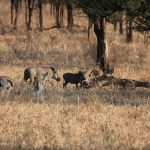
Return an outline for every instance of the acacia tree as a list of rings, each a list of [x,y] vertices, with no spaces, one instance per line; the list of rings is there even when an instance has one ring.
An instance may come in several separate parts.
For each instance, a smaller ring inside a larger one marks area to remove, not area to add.
[[[42,31],[43,29],[43,7],[42,9],[43,4],[46,4],[46,0],[38,0],[38,4],[39,14],[39,30]]]
[[[122,11],[128,0],[100,0],[102,1],[96,0],[92,0],[94,1],[88,0],[74,0],[74,1],[77,6],[78,7],[82,9],[84,13],[86,13],[88,17],[94,24],[94,31],[97,38],[97,62],[101,63],[100,64],[100,66],[103,72],[109,67],[109,65],[105,56],[106,45],[105,40],[106,42],[105,33],[105,19],[110,16],[114,13],[118,11]]]
[[[136,30],[140,32],[145,32],[150,31],[150,0],[145,0],[141,1],[141,3],[139,9],[140,7],[140,11],[139,11],[135,14],[136,16],[134,21],[135,25],[135,30]]]
[[[73,12],[73,4],[71,0],[65,0],[65,3],[67,7],[67,23],[68,21],[67,27],[70,28],[74,25]]]
[[[117,23],[119,23],[119,33],[122,34],[123,34],[123,30],[122,27],[123,29],[122,24],[122,16],[123,12],[116,12],[113,14],[108,18],[107,17],[107,22],[112,23],[114,26],[114,31],[118,30],[117,29]]]
[[[13,24],[15,29],[16,28],[17,28],[18,15],[19,7],[20,6],[21,8],[22,0],[12,0],[10,1],[11,3],[11,24]],[[15,11],[15,18],[14,15],[14,9]]]
[[[74,25],[73,14],[73,4],[71,0],[51,0],[51,3],[55,6],[56,10],[56,26],[61,28],[63,25],[64,9],[65,5],[66,6],[67,12],[67,27],[70,28]]]
[[[120,16],[119,25],[119,33],[122,34],[123,34],[123,15]]]
[[[26,10],[25,15],[25,20],[27,28],[27,30],[28,32],[31,28],[31,23],[33,10],[34,8],[35,0],[25,0],[25,6]]]
[[[55,19],[56,25],[57,27],[61,28],[63,26],[63,22],[64,10],[64,0],[51,0],[51,2],[55,7],[56,12],[55,10],[56,15],[55,13],[55,17],[56,21]]]
[[[148,33],[146,32],[150,31],[150,0],[129,0],[125,7],[125,9],[127,17],[127,41],[131,41],[132,39],[132,30],[134,30],[144,33]]]
[[[126,41],[129,42],[133,41],[133,34],[134,24],[134,20],[137,14],[138,15],[140,11],[141,0],[135,0],[137,1],[131,0],[129,0],[126,5],[125,7],[126,19]]]
[[[53,0],[49,0],[50,6],[50,12],[51,16],[54,16],[56,12],[56,9],[54,3],[53,5]]]
[[[132,30],[133,26],[133,21],[132,17],[127,14],[126,15],[126,42],[132,42],[133,40],[133,28]]]

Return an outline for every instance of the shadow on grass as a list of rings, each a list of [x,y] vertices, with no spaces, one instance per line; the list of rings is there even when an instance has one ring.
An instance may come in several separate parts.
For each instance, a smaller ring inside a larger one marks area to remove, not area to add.
[[[137,87],[133,87],[113,86],[106,86],[102,87],[98,86],[93,88],[87,89],[80,88],[76,89],[74,85],[68,85],[68,87],[66,88],[62,88],[61,84],[62,83],[58,84],[58,87],[47,84],[43,92],[43,99],[44,97],[43,103],[52,104],[72,105],[89,104],[98,104],[98,103],[115,105],[119,106],[124,105],[136,106],[137,107],[142,105],[146,105],[150,103],[150,90],[149,88]],[[20,88],[20,95],[15,95],[9,97],[10,101],[27,102],[31,101],[35,102],[36,101],[36,97],[34,91],[33,85],[29,85],[25,82]],[[2,100],[5,101],[5,99]]]
[[[138,106],[142,105],[146,105],[150,103],[150,90],[145,88],[130,88],[116,87],[118,88],[102,87],[104,88],[96,87],[98,88],[86,89],[74,89],[72,88],[68,89],[64,89],[60,90],[53,88],[44,90],[45,102],[51,104],[60,104],[60,103],[64,105],[77,105],[91,103],[95,104],[96,103],[106,103],[119,106],[124,105]]]

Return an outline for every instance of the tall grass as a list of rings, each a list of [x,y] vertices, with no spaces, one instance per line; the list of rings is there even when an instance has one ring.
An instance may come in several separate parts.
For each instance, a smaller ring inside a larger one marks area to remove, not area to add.
[[[87,21],[85,17],[81,17],[75,16],[75,23],[83,27],[81,28],[77,27],[70,31],[65,28],[45,30],[41,33],[36,29],[37,21],[36,11],[34,13],[32,25],[33,29],[30,33],[30,42],[28,39],[24,22],[23,11],[20,12],[18,26],[18,30],[12,30],[12,26],[10,26],[10,3],[5,1],[0,1],[2,5],[0,5],[0,70],[0,75],[6,75],[14,79],[21,92],[19,96],[12,94],[1,99],[0,106],[0,149],[63,149],[124,149],[149,149],[150,145],[149,130],[150,132],[150,112],[149,108],[150,98],[150,93],[149,89],[143,88],[128,88],[109,86],[111,87],[96,87],[92,89],[76,89],[74,85],[68,85],[68,89],[62,89],[63,81],[62,74],[68,72],[72,72],[76,73],[80,70],[86,70],[90,71],[93,67],[102,72],[96,64],[96,38],[91,28],[90,41],[87,41],[87,33],[83,29],[87,28]],[[135,32],[133,42],[129,44],[125,42],[126,36],[113,31],[113,26],[107,23],[106,28],[106,34],[110,55],[110,64],[115,68],[114,76],[122,78],[126,78],[144,81],[150,81],[149,75],[150,71],[149,66],[149,47],[143,44],[143,35]],[[46,64],[54,66],[58,69],[58,74],[61,78],[61,82],[52,81],[54,86],[47,84],[45,86],[43,103],[37,103],[33,87],[23,82],[23,73],[25,68],[32,66],[45,65]],[[44,27],[47,28],[53,26],[55,21],[53,17],[49,15],[49,6],[47,5],[44,10]]]

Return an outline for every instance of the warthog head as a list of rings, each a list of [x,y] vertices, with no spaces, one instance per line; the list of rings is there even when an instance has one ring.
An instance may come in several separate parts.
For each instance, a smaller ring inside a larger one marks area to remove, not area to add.
[[[53,67],[51,67],[51,69],[53,73],[53,74],[52,78],[59,82],[60,81],[60,77],[58,77],[57,72],[57,70]]]
[[[86,79],[86,75],[87,71],[84,72],[80,71],[79,72],[81,82],[82,81]]]

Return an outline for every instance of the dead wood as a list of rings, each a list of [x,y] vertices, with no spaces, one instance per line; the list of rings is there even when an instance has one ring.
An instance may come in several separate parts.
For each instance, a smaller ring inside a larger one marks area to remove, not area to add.
[[[150,83],[148,82],[139,81],[135,80],[127,79],[123,79],[117,78],[113,76],[105,78],[105,83],[101,86],[107,86],[112,85],[116,86],[129,87],[139,87],[150,88]]]

